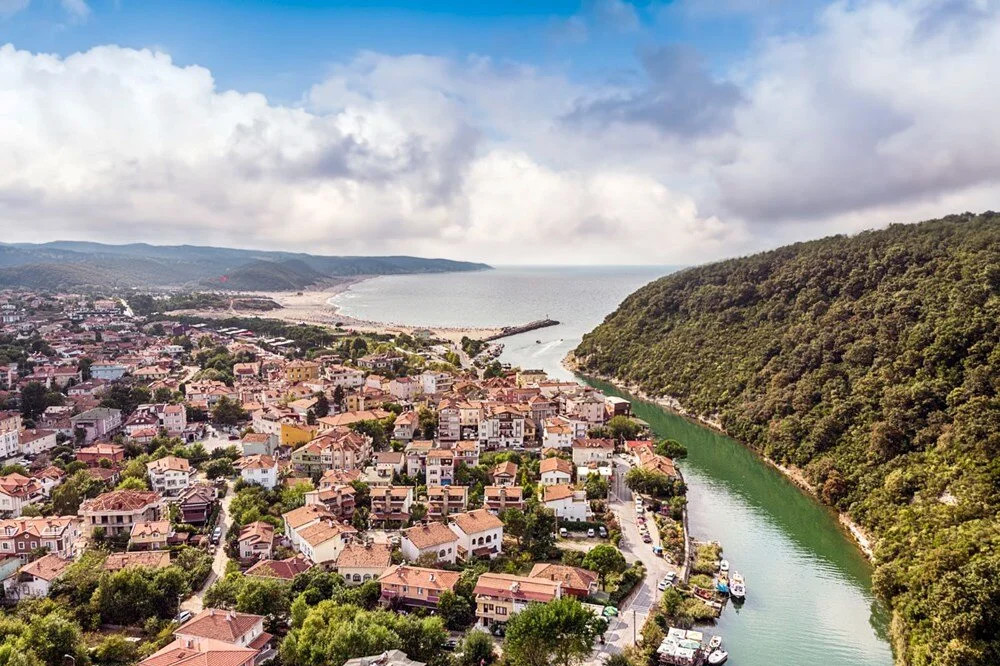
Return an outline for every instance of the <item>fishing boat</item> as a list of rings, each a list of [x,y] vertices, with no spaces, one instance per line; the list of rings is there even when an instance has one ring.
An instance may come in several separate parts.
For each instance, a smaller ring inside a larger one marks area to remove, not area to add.
[[[746,595],[746,588],[744,579],[738,572],[734,572],[731,578],[729,588],[730,586],[730,594],[733,599],[738,600],[743,600]]]
[[[718,649],[716,649],[710,653],[707,659],[707,663],[713,665],[717,665],[725,663],[728,658],[728,652]]]
[[[713,635],[710,640],[708,645],[710,650],[714,651],[720,648],[722,643],[722,637],[718,635]]]

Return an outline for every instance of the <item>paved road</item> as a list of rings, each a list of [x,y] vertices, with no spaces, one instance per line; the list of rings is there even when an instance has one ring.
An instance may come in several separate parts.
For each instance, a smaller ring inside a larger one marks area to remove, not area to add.
[[[640,631],[652,606],[661,594],[657,589],[657,584],[670,571],[678,573],[677,568],[653,553],[652,547],[660,542],[655,529],[650,531],[655,541],[648,545],[641,540],[632,499],[625,501],[615,498],[609,506],[617,517],[622,529],[621,551],[630,564],[638,560],[646,567],[646,576],[631,597],[623,604],[618,617],[612,620],[605,636],[605,644],[598,647],[586,663],[591,666],[602,662],[611,654],[619,653],[627,646],[632,645],[640,636]],[[647,512],[647,524],[653,524],[653,515]]]
[[[229,506],[234,493],[230,490],[221,502],[221,509],[217,526],[222,527],[222,535],[212,565],[212,570],[201,589],[182,603],[180,608],[197,613],[203,609],[203,598],[209,588],[217,580],[225,576],[225,571],[228,560],[225,550],[226,535],[231,525],[231,518],[229,512]]]

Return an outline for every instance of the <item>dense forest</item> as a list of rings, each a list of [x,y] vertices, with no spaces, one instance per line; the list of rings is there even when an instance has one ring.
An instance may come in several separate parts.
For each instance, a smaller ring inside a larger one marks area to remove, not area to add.
[[[989,211],[796,244],[756,255],[693,268],[659,279],[633,293],[575,351],[580,370],[630,385],[652,396],[671,396],[696,415],[719,419],[726,432],[778,463],[800,468],[821,498],[862,525],[875,539],[874,591],[893,608],[891,634],[900,664],[1000,664],[1000,345],[1000,215]]]

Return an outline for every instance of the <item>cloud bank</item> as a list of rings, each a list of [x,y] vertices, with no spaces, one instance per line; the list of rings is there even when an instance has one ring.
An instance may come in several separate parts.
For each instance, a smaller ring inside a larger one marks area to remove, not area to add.
[[[711,71],[697,52],[671,45],[645,49],[627,83],[583,84],[558,71],[470,56],[464,59],[363,53],[335,66],[292,107],[271,103],[260,93],[219,90],[208,68],[178,65],[165,53],[105,46],[63,57],[0,47],[0,221],[5,241],[68,238],[296,249],[327,253],[404,253],[514,263],[687,263],[740,253],[784,241],[973,209],[996,208],[1000,179],[1000,125],[993,119],[1000,97],[1000,8],[996,2],[954,3],[944,12],[938,2],[834,3],[819,14],[812,32],[771,36],[726,72]],[[617,3],[600,3],[619,29],[633,28]]]

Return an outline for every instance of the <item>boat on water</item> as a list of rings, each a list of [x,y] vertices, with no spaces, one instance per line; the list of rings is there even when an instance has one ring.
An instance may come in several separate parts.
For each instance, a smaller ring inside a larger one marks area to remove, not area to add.
[[[734,572],[730,580],[730,596],[736,600],[741,600],[745,599],[746,593],[746,587],[744,579],[738,572]]]
[[[707,659],[707,663],[713,665],[717,665],[725,663],[728,658],[728,653],[720,649],[716,649],[710,653]]]
[[[722,637],[718,635],[713,635],[710,640],[708,645],[710,650],[714,651],[720,648],[722,643]]]
[[[720,571],[724,572],[728,572],[730,568],[730,565],[727,559],[722,559],[719,566]]]

